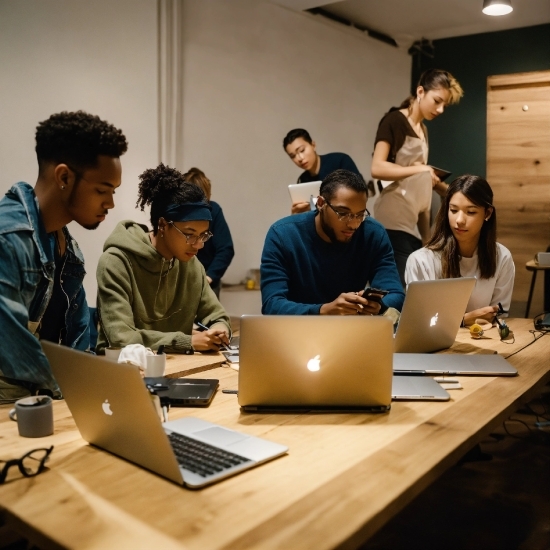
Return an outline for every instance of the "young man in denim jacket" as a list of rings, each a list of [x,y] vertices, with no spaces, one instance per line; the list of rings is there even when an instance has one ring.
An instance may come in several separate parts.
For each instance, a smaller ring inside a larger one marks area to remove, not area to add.
[[[36,149],[39,171],[35,188],[24,182],[16,183],[0,201],[0,332],[4,343],[0,361],[0,403],[12,401],[39,392],[60,395],[58,387],[40,345],[39,338],[82,350],[89,348],[89,313],[82,283],[85,273],[83,255],[66,227],[73,220],[88,229],[96,229],[114,204],[112,195],[121,182],[121,167],[119,158],[127,149],[126,139],[120,130],[95,116],[79,111],[57,113],[38,125],[36,133]]]

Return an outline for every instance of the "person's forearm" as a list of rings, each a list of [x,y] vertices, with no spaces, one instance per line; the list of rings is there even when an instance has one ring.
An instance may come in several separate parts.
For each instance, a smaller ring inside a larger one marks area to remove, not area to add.
[[[371,174],[373,178],[388,181],[394,181],[402,179],[424,171],[429,171],[427,165],[416,165],[405,167],[399,165],[388,161],[373,161],[371,167]]]

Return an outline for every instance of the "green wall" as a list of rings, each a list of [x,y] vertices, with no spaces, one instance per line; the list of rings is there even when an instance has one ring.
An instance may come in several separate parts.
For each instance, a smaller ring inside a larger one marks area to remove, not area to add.
[[[470,173],[486,177],[486,84],[488,76],[550,69],[550,24],[531,27],[438,40],[434,41],[434,58],[430,59],[424,56],[420,59],[413,58],[412,69],[412,85],[414,90],[421,72],[429,68],[440,68],[450,71],[462,85],[465,94],[459,104],[449,107],[444,114],[428,124],[430,151],[429,163],[453,172],[451,179],[461,174]]]

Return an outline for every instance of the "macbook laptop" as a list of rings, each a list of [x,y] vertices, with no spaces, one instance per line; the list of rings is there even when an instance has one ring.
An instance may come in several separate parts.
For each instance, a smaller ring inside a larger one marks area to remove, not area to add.
[[[449,348],[454,342],[465,312],[472,291],[475,285],[476,278],[465,278],[445,279],[410,282],[408,286],[404,303],[395,337],[395,353],[426,353]]]
[[[321,181],[312,182],[297,184],[292,184],[288,186],[289,192],[291,197],[292,203],[303,202],[309,202],[313,211],[320,189]]]
[[[444,354],[430,354],[396,353],[393,360],[393,369],[395,374],[433,374],[458,375],[514,376],[518,374],[517,370],[501,356],[497,354],[484,355]]]
[[[414,376],[393,376],[392,389],[392,400],[418,400],[441,401],[446,401],[450,400],[450,395],[439,383],[430,377]]]
[[[134,366],[126,364],[115,364],[111,361],[97,356],[43,341],[42,346],[77,426],[83,438],[90,443],[137,464],[179,484],[194,488],[202,487],[286,453],[287,447],[229,429],[192,417],[187,417],[162,424],[138,369]]]
[[[385,317],[361,316],[333,317],[329,316],[242,316],[240,327],[240,361],[238,401],[243,410],[256,412],[315,411],[355,411],[384,412],[389,410],[391,402],[392,370],[392,322]]]

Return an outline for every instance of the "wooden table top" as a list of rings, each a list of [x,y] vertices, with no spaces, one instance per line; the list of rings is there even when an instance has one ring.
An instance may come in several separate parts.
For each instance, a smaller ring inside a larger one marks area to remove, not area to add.
[[[305,549],[354,548],[363,542],[532,395],[536,388],[550,379],[550,337],[545,336],[520,351],[521,346],[534,341],[529,320],[509,320],[517,342],[508,346],[495,338],[472,342],[466,330],[458,334],[456,346],[474,346],[463,350],[468,353],[498,352],[510,357],[509,361],[520,371],[517,377],[461,377],[463,390],[452,391],[450,402],[394,402],[389,414],[248,414],[240,412],[235,395],[218,392],[211,406],[205,409],[172,408],[170,419],[192,415],[289,446],[289,454],[199,491],[190,491],[83,442],[64,401],[54,403],[55,435],[37,440],[18,437],[16,424],[7,418],[8,406],[0,406],[1,458],[16,458],[34,447],[55,445],[47,471],[32,479],[20,479],[14,471],[0,489],[0,514],[9,527],[18,530],[39,546],[95,549],[156,547],[198,549],[282,548]],[[223,366],[210,371],[207,376],[220,379],[220,388],[237,389],[238,373]]]
[[[192,355],[176,354],[168,354],[166,362],[165,376],[172,378],[176,378],[189,375],[195,373],[203,372],[219,366],[225,361],[225,357],[219,352],[212,352],[204,353],[196,352]]]

